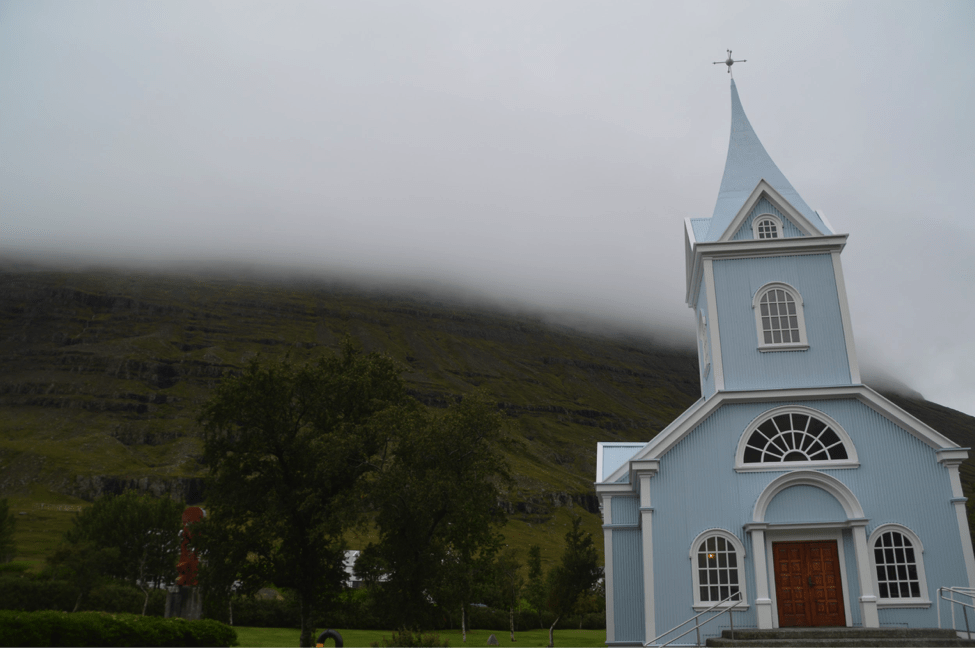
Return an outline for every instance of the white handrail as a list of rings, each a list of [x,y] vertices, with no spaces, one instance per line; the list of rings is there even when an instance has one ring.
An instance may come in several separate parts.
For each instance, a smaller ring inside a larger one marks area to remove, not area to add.
[[[939,629],[942,628],[941,613],[941,600],[948,601],[951,605],[951,629],[960,632],[955,627],[955,605],[961,605],[966,627],[966,636],[970,641],[972,638],[972,632],[969,623],[968,614],[967,610],[970,608],[975,610],[975,588],[953,587],[938,587],[938,594],[939,599],[937,613]],[[955,599],[954,595],[966,596],[973,601],[970,603]]]
[[[697,641],[696,646],[701,646],[700,635],[700,627],[717,618],[727,611],[729,615],[732,637],[732,639],[734,634],[733,615],[734,608],[743,602],[740,591],[732,594],[723,600],[716,603],[707,609],[645,643],[644,646],[659,646],[659,648],[663,648],[693,631],[697,630]],[[686,631],[664,644],[655,643],[661,638],[677,630],[687,624],[698,619],[702,616],[731,601],[734,597],[738,599],[736,601],[705,621],[704,624],[696,623],[694,627]]]

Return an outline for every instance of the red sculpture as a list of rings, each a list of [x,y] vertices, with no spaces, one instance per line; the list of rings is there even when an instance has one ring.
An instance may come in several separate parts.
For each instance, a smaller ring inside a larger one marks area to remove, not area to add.
[[[190,546],[191,534],[190,528],[192,524],[201,520],[205,517],[205,512],[201,507],[192,506],[185,509],[182,515],[183,524],[180,559],[177,566],[178,572],[177,585],[187,587],[197,585],[197,573],[199,560],[195,552]]]

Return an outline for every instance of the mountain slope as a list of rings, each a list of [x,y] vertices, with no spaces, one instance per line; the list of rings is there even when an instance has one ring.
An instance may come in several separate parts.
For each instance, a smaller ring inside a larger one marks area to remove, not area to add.
[[[126,273],[115,271],[68,272],[19,268],[7,264],[0,274],[0,497],[11,497],[15,510],[23,510],[21,532],[31,548],[21,550],[28,559],[43,556],[69,517],[51,505],[72,508],[103,493],[136,487],[197,502],[204,496],[196,414],[221,376],[238,370],[253,357],[310,360],[337,348],[344,335],[352,335],[367,349],[387,352],[400,363],[411,392],[426,405],[440,407],[479,386],[498,402],[519,444],[510,458],[517,478],[510,500],[509,544],[541,543],[549,559],[555,558],[570,512],[583,513],[587,530],[601,536],[593,488],[596,442],[612,440],[647,441],[699,397],[697,362],[691,350],[673,349],[646,338],[586,334],[532,317],[390,292],[369,291],[309,281],[242,280],[218,276]],[[900,406],[967,446],[974,419],[925,401],[894,396]],[[963,474],[969,483],[975,474],[967,464]]]

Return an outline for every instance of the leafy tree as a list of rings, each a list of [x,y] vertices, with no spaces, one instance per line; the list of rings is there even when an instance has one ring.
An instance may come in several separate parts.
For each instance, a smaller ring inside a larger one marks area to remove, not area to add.
[[[542,566],[541,551],[539,545],[530,545],[528,551],[527,565],[528,569],[528,576],[525,591],[527,602],[535,611],[539,618],[540,629],[542,627],[541,612],[546,608],[547,594],[545,576]]]
[[[348,338],[340,355],[330,355],[313,364],[294,366],[290,361],[262,364],[255,360],[238,376],[222,382],[199,416],[204,429],[204,458],[209,470],[207,487],[210,518],[194,541],[205,553],[208,563],[220,562],[220,568],[204,567],[199,576],[213,588],[216,581],[229,593],[229,581],[239,580],[242,592],[252,591],[270,582],[296,591],[301,617],[301,646],[312,646],[313,611],[330,603],[344,582],[342,535],[362,513],[357,489],[363,477],[382,467],[389,445],[402,425],[415,417],[416,403],[407,396],[398,369],[387,355],[361,353]]]
[[[489,601],[495,606],[502,609],[507,608],[509,612],[510,641],[514,642],[514,610],[518,606],[525,581],[521,574],[521,563],[516,549],[509,547],[497,555],[494,565],[493,579]]]
[[[572,527],[565,535],[566,545],[560,563],[550,570],[547,577],[548,591],[546,606],[556,617],[549,630],[549,647],[554,646],[554,628],[561,617],[574,612],[583,596],[597,584],[602,573],[598,563],[598,554],[590,534],[581,530],[581,518],[573,517]]]
[[[48,561],[51,568],[51,576],[70,582],[78,592],[72,612],[78,611],[81,601],[96,587],[109,578],[119,560],[120,553],[118,547],[98,547],[90,542],[84,541],[72,544],[64,543],[58,547]],[[143,613],[145,615],[145,603]]]
[[[101,573],[133,583],[141,589],[145,596],[143,611],[144,616],[151,590],[175,580],[177,559],[179,555],[182,503],[167,499],[153,497],[133,491],[128,491],[118,496],[101,496],[93,505],[82,510],[72,521],[72,527],[63,535],[67,545],[55,557],[54,563],[76,575],[79,583],[87,573]],[[114,550],[111,562],[103,550]]]
[[[487,580],[488,567],[501,543],[500,528],[507,520],[502,508],[503,490],[510,479],[505,453],[509,443],[500,413],[479,393],[468,396],[439,414],[418,412],[396,445],[395,458],[377,478],[370,493],[377,512],[374,520],[380,540],[367,546],[356,567],[375,583],[380,572],[387,579],[377,587],[395,623],[413,625],[429,618],[431,602],[447,609],[461,606],[462,623],[480,580]]]
[[[7,499],[0,499],[0,562],[10,562],[14,558],[16,551],[15,543],[13,538],[16,518],[10,513]]]

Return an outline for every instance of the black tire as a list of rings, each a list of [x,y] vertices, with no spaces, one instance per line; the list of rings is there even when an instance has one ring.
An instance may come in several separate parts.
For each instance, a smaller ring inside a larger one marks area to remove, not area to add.
[[[334,630],[327,629],[318,636],[316,643],[320,645],[324,645],[325,640],[329,638],[334,640],[336,648],[343,648],[344,644],[341,634]]]

